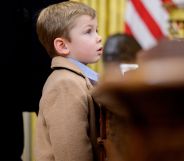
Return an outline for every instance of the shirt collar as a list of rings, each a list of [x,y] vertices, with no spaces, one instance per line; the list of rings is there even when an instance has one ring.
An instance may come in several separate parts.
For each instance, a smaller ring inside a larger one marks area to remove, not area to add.
[[[98,73],[97,73],[90,68],[86,65],[85,65],[78,61],[72,58],[68,58],[69,61],[73,63],[83,72],[86,77],[93,81],[97,82],[98,81],[98,77],[99,77]]]

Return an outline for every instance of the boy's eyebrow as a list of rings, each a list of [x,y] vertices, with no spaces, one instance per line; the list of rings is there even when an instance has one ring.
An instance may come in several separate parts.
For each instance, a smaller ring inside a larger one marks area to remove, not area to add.
[[[93,25],[89,24],[85,25],[88,26],[93,27]]]
[[[98,28],[98,26],[94,26],[94,25],[89,24],[85,26],[87,27],[91,27],[94,28],[92,27]]]

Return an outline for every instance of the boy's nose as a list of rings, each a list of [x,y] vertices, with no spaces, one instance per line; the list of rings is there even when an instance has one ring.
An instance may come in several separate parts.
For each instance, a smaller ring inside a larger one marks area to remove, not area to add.
[[[102,42],[102,37],[99,35],[97,35],[97,42]]]

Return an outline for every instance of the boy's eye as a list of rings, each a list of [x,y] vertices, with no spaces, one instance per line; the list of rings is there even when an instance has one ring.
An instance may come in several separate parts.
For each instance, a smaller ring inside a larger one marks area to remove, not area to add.
[[[92,29],[88,29],[87,28],[86,33],[91,33]]]
[[[90,34],[92,31],[92,29],[90,28],[86,30],[85,33]]]

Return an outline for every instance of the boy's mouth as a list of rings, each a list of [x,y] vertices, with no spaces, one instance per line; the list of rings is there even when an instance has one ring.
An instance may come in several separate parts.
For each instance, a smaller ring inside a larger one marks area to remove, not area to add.
[[[103,51],[103,47],[101,47],[96,51]]]

